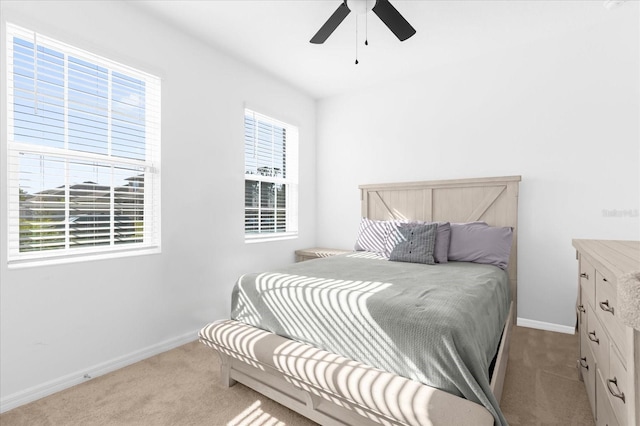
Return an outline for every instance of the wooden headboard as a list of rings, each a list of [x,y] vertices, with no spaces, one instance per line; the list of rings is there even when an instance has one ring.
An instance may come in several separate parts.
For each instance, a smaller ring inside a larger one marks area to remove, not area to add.
[[[514,305],[514,321],[517,316],[517,234],[518,196],[520,176],[510,176],[506,177],[495,177],[382,184],[361,185],[361,216],[376,220],[389,220],[393,219],[408,220],[462,222],[484,221],[493,226],[507,226],[513,228],[513,238],[508,269],[511,295]]]

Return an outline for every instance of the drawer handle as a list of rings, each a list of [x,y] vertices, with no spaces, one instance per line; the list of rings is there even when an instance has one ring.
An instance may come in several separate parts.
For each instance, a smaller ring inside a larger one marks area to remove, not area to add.
[[[609,301],[607,300],[603,301],[605,302],[599,302],[600,307],[603,311],[611,313],[613,316],[614,314],[614,307],[610,307],[609,305]]]
[[[577,306],[577,310],[580,312],[585,313],[586,311],[583,304],[581,304]]]
[[[591,341],[597,343],[595,344],[599,344],[599,338],[596,337],[596,332],[594,331],[590,332],[588,332],[588,337]]]
[[[603,277],[603,281],[606,282],[608,282],[607,278]]]
[[[623,403],[627,403],[625,401],[625,396],[623,392],[620,392],[620,390],[617,384],[617,378],[615,377],[612,379],[608,379],[607,386],[609,391],[612,395],[613,396],[621,399]],[[617,392],[616,392],[612,389],[611,384],[615,385],[616,386]]]
[[[586,361],[587,361],[587,359],[586,357],[582,357],[579,359],[579,363],[581,367],[586,369],[589,370],[589,367]]]
[[[580,276],[582,278],[584,278],[588,280],[589,279],[589,275],[586,273],[581,273]]]

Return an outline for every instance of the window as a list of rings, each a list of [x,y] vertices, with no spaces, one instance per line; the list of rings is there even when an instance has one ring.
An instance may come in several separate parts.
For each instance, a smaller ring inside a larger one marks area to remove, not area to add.
[[[78,49],[23,28],[7,24],[7,140],[9,177],[8,181],[9,263],[17,263],[122,253],[158,251],[160,243],[160,82],[158,78]]]
[[[297,155],[298,131],[296,127],[281,122],[247,109],[245,115],[245,241],[255,241],[296,236],[298,229],[297,215],[298,204]]]

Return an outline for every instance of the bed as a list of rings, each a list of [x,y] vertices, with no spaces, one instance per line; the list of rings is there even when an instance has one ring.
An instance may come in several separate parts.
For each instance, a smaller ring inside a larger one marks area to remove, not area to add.
[[[360,186],[362,217],[375,221],[412,221],[464,223],[482,221],[493,227],[512,228],[510,257],[503,270],[494,266],[469,262],[451,262],[434,266],[384,260],[377,253],[357,252],[295,264],[281,270],[245,275],[238,280],[232,296],[232,319],[215,321],[202,329],[199,336],[201,342],[216,350],[221,360],[221,377],[225,387],[239,382],[323,425],[479,425],[506,424],[499,407],[506,366],[511,328],[516,317],[517,293],[517,210],[519,176],[367,185]],[[404,310],[388,313],[381,306],[385,300]],[[429,328],[424,331],[414,331],[422,318],[428,318]],[[435,335],[431,324],[441,323],[446,331]],[[472,300],[451,294],[451,288],[457,287]],[[446,368],[438,372],[422,362],[432,362]],[[476,304],[478,311],[469,314]]]

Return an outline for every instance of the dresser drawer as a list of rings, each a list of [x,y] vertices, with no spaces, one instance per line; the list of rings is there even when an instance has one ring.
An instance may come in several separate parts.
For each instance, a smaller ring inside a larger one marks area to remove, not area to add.
[[[603,375],[609,402],[618,421],[622,425],[627,425],[627,403],[633,403],[633,401],[629,401],[629,394],[631,396],[629,379],[625,368],[622,363],[620,356],[613,347],[610,356],[610,366],[608,375]]]
[[[596,374],[596,365],[595,358],[589,344],[589,341],[586,337],[586,331],[582,333],[581,340],[579,366],[585,386],[593,416],[596,418],[596,404],[595,406],[596,398],[595,388]]]
[[[583,294],[586,296],[588,303],[594,306],[595,298],[595,268],[582,256],[580,256],[579,269],[579,279]]]
[[[609,334],[612,343],[617,346],[622,353],[626,353],[626,343],[624,325],[618,320],[617,313],[619,312],[617,302],[617,292],[614,281],[607,277],[599,271],[596,271],[596,302],[594,307],[596,314],[604,327]],[[626,365],[625,359],[623,362]]]
[[[594,355],[597,366],[597,368],[601,370],[604,377],[607,377],[609,370],[609,360],[610,344],[609,339],[604,329],[591,306],[587,306],[587,330],[586,335],[588,344]]]
[[[597,403],[596,414],[596,426],[619,426],[611,405],[607,396],[608,392],[605,382],[599,370],[596,375],[596,399]]]

